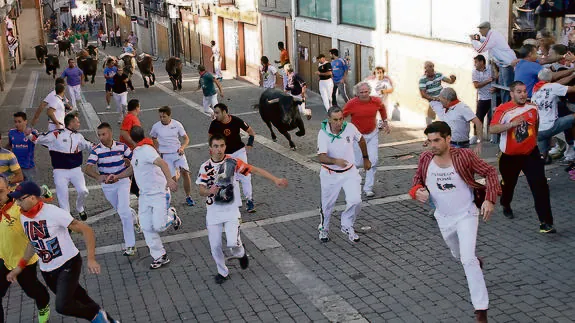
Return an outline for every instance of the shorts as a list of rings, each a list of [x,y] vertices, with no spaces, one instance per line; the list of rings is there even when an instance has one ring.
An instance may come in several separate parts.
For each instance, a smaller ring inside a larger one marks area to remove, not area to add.
[[[177,153],[162,153],[161,156],[163,160],[167,163],[172,177],[176,176],[176,172],[178,169],[182,169],[188,172],[189,174],[189,166],[185,154],[181,155]]]
[[[105,91],[108,92],[112,92],[113,90],[113,85],[108,83],[105,83]]]

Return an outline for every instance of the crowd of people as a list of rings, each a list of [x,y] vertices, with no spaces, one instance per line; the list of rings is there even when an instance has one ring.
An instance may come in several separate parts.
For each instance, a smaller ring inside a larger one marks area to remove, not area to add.
[[[123,256],[130,257],[136,254],[136,233],[143,233],[151,258],[150,269],[159,269],[171,261],[159,235],[171,227],[177,231],[183,224],[172,202],[172,192],[177,191],[182,178],[186,206],[193,207],[191,169],[184,152],[190,141],[184,124],[172,118],[172,108],[165,106],[158,108],[158,119],[147,136],[139,118],[140,103],[137,99],[127,100],[129,80],[116,60],[109,59],[104,70],[107,110],[114,97],[119,116],[120,132],[116,141],[111,124],[104,122],[97,127],[98,143],[88,142],[81,133],[77,101],[81,100],[82,72],[70,58],[67,69],[55,81],[54,90],[45,97],[29,125],[26,113],[16,112],[6,149],[0,147],[0,259],[0,295],[4,295],[10,283],[18,281],[27,295],[35,299],[40,323],[47,322],[50,315],[49,298],[46,287],[35,278],[38,266],[48,288],[56,294],[56,312],[97,322],[116,322],[104,309],[93,301],[78,283],[83,260],[70,235],[71,231],[82,233],[86,244],[88,270],[98,274],[101,268],[95,258],[95,234],[88,225],[84,202],[89,193],[85,181],[86,174],[100,183],[105,197],[121,218],[124,243]],[[421,97],[429,102],[425,145],[430,149],[421,155],[409,194],[417,201],[431,205],[441,234],[452,253],[463,265],[477,322],[487,322],[489,299],[483,273],[483,262],[475,253],[479,219],[489,220],[499,195],[504,215],[513,219],[511,204],[519,173],[524,172],[533,195],[541,234],[555,233],[548,186],[543,164],[561,147],[561,140],[552,148],[552,137],[565,130],[567,145],[564,161],[575,161],[573,142],[575,115],[570,109],[571,101],[561,99],[575,90],[569,83],[575,81],[574,56],[562,45],[540,39],[526,42],[516,55],[487,21],[478,26],[479,34],[469,36],[479,55],[474,58],[473,85],[478,91],[476,112],[459,100],[455,90],[441,83],[454,84],[458,77],[436,72],[434,62],[426,62],[418,85]],[[388,121],[389,94],[393,92],[393,83],[383,67],[375,67],[373,76],[354,85],[352,98],[347,94],[346,81],[349,65],[336,48],[329,50],[330,62],[324,54],[318,55],[319,92],[328,117],[321,124],[317,139],[321,189],[321,202],[318,241],[330,242],[330,219],[340,191],[344,189],[346,206],[341,215],[341,231],[352,244],[361,240],[354,227],[361,208],[363,195],[368,198],[374,196],[380,132],[391,133]],[[195,182],[200,196],[205,198],[208,239],[217,270],[214,281],[223,284],[230,276],[225,257],[237,258],[242,269],[249,267],[249,258],[240,236],[242,193],[245,197],[246,212],[253,213],[256,209],[251,174],[260,175],[282,189],[288,186],[287,180],[275,176],[264,169],[248,164],[247,157],[254,144],[256,133],[244,120],[232,114],[228,105],[218,102],[218,94],[222,96],[220,57],[216,44],[212,41],[212,57],[217,75],[210,74],[201,64],[198,89],[203,91],[203,109],[212,119],[207,129],[210,158],[201,165]],[[299,103],[302,116],[309,113],[305,106],[307,84],[293,69],[285,45],[280,41],[276,68],[265,55],[261,59],[261,87],[275,89],[278,74],[282,79],[282,90]],[[50,205],[51,195],[47,187],[36,184],[34,153],[36,145],[48,147],[59,206]],[[480,158],[485,117],[490,117],[489,134],[499,134],[499,172]],[[120,43],[119,28],[107,34],[101,30],[97,36],[103,47],[109,38],[112,46]],[[72,216],[68,193],[69,182],[76,188],[76,216]],[[48,117],[47,132],[41,133],[34,129],[43,113]],[[495,79],[500,81],[497,109],[492,110]],[[130,207],[130,194],[138,196],[138,211]],[[132,33],[125,45],[135,50],[137,39]],[[485,184],[478,183],[476,176],[485,177]],[[247,144],[242,139],[241,132],[248,134]],[[83,151],[90,153],[87,161],[83,161]],[[489,50],[490,64],[482,53]],[[344,103],[343,108],[338,105],[338,93]],[[5,318],[0,303],[0,323]],[[222,231],[226,234],[226,246],[222,242]],[[360,168],[365,170],[363,186]],[[569,173],[575,180],[575,170]]]

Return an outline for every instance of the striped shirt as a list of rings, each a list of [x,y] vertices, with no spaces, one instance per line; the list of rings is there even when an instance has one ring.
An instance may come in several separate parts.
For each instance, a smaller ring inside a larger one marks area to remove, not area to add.
[[[100,174],[102,175],[119,174],[127,168],[124,161],[124,158],[132,159],[132,152],[126,144],[119,142],[113,141],[112,145],[110,148],[101,143],[95,146],[91,152],[86,164],[96,165]]]
[[[8,179],[14,174],[14,172],[19,170],[20,166],[15,155],[10,151],[4,148],[0,148],[0,175]]]
[[[486,195],[485,199],[495,204],[497,200],[497,196],[501,194],[501,188],[496,169],[481,159],[471,150],[463,148],[450,148],[451,160],[455,170],[467,185],[473,189],[486,189]],[[434,156],[431,151],[426,151],[420,155],[417,171],[413,179],[413,186],[420,185],[425,186],[429,166]],[[486,186],[482,185],[475,180],[475,175],[478,175],[486,179]]]
[[[442,81],[444,77],[443,74],[439,73],[435,73],[433,79],[429,79],[425,74],[419,81],[419,88],[420,90],[424,90],[429,96],[435,97],[439,96],[440,93],[443,88],[442,85]]]

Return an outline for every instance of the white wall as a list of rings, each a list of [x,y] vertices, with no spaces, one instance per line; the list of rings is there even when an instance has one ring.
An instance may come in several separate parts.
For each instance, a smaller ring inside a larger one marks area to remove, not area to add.
[[[18,17],[19,35],[19,47],[21,51],[22,55],[22,59],[36,59],[35,50],[33,47],[40,44],[40,37],[39,30],[41,30],[40,22],[39,22],[37,9],[33,8],[26,8],[23,9],[19,18]]]
[[[282,41],[287,45],[285,37],[285,26],[286,28],[285,18],[267,15],[261,15],[262,44],[262,50],[263,56],[267,56],[271,63],[272,62],[279,58],[279,52],[277,46],[277,42]]]

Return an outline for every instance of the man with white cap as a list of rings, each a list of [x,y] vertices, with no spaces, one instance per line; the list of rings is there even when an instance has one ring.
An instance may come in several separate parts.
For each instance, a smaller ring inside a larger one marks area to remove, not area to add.
[[[471,42],[475,50],[479,53],[484,53],[485,51],[489,51],[489,55],[495,62],[499,70],[499,83],[504,86],[509,86],[514,80],[514,69],[511,63],[517,58],[514,51],[510,47],[502,34],[496,31],[491,29],[491,24],[488,22],[483,22],[476,27],[479,29],[479,34],[470,35]],[[509,92],[504,90],[501,91],[502,102],[506,102],[510,100]]]

